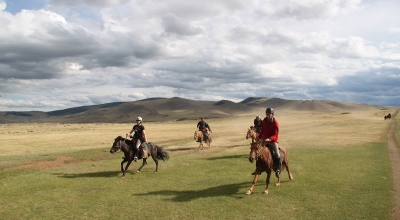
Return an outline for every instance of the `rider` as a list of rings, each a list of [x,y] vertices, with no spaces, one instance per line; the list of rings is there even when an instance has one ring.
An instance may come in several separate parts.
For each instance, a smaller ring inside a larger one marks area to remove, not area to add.
[[[266,145],[271,146],[274,153],[272,154],[274,162],[274,168],[276,175],[277,178],[281,177],[280,176],[281,163],[281,159],[279,149],[278,142],[279,128],[279,124],[277,120],[275,119],[274,114],[274,110],[271,108],[267,108],[266,111],[266,116],[262,122],[262,129],[260,135],[259,133],[259,138],[263,140],[263,145],[266,146]]]
[[[135,163],[138,159],[138,155],[140,144],[147,145],[147,140],[145,132],[145,128],[142,124],[142,117],[137,117],[136,119],[136,123],[128,134],[126,134],[127,137],[134,132],[133,139],[136,140],[136,147],[134,159]],[[147,146],[143,146],[145,147]],[[135,144],[135,141],[134,142]]]
[[[254,127],[257,133],[260,133],[262,128],[262,120],[258,114],[254,120]]]
[[[208,123],[204,121],[204,117],[201,117],[199,122],[197,123],[197,127],[199,130],[200,132],[201,130],[204,136],[204,141],[207,142],[209,134],[208,135],[207,129],[212,133],[211,129]]]

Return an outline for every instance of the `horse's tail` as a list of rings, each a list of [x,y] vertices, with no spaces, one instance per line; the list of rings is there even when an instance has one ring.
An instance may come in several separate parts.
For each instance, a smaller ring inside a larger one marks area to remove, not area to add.
[[[157,159],[161,159],[161,160],[165,161],[169,159],[169,153],[163,149],[164,148],[156,145],[157,151]]]

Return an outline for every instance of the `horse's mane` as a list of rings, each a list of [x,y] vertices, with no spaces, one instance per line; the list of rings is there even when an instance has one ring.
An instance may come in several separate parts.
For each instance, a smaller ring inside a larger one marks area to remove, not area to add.
[[[130,145],[134,142],[132,140],[121,137],[123,136],[119,136],[115,139],[117,140],[121,140],[125,142],[126,144]]]

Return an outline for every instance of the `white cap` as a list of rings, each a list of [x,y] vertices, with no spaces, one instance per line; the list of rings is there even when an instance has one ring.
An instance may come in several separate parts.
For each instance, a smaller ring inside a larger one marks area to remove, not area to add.
[[[142,118],[143,117],[138,117],[137,116],[136,121],[140,120],[138,121],[143,121]]]

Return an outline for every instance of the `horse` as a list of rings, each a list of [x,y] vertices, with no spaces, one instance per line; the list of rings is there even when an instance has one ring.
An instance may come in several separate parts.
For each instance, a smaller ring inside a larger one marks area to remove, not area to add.
[[[389,114],[384,116],[384,120],[389,119],[391,119],[391,114],[389,112]]]
[[[113,154],[119,150],[120,150],[125,154],[121,163],[121,168],[122,174],[121,178],[123,178],[125,175],[129,166],[134,159],[135,153],[134,141],[132,140],[126,139],[121,136],[119,136],[114,139],[114,142],[109,152]],[[139,148],[140,152],[138,156],[138,160],[143,159],[142,164],[136,172],[140,172],[143,167],[147,164],[147,156],[151,156],[153,160],[156,164],[156,168],[154,173],[158,173],[158,159],[165,161],[169,159],[169,154],[162,148],[151,142],[147,143],[148,148],[147,153],[143,148],[143,144]],[[127,162],[124,170],[123,164]],[[142,153],[146,153],[143,156]],[[145,156],[145,158],[141,157]]]
[[[254,173],[254,178],[251,186],[245,195],[250,195],[253,191],[255,185],[261,173],[265,171],[267,173],[266,182],[266,188],[263,194],[268,194],[268,188],[270,181],[271,172],[273,167],[273,159],[271,151],[268,147],[262,147],[262,139],[254,143],[250,143],[250,150],[249,162],[254,163],[252,162],[256,161],[256,169]],[[282,163],[281,170],[282,171],[286,168],[290,181],[294,179],[289,169],[289,164],[288,155],[286,151],[283,147],[279,147],[281,158]],[[275,185],[278,186],[280,185],[280,179],[279,177]]]
[[[203,149],[204,148],[203,143],[204,141],[208,146],[209,147],[210,147],[212,140],[211,133],[208,133],[208,138],[205,142],[204,140],[204,136],[202,131],[197,131],[197,129],[194,133],[194,140],[196,140],[196,142],[200,142],[199,147],[199,151]]]
[[[251,138],[252,139],[252,143],[255,143],[258,139],[258,133],[256,131],[254,126],[251,126],[248,130],[246,135],[246,139],[247,139]]]

